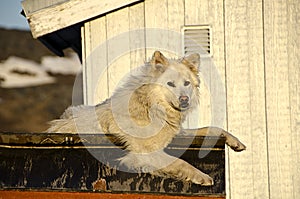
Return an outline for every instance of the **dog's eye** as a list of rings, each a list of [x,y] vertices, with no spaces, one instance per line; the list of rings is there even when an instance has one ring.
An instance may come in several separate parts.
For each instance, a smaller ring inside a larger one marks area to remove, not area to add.
[[[171,87],[175,87],[175,84],[172,82],[167,82],[167,85]]]
[[[185,81],[184,84],[184,86],[186,86],[190,85],[190,81]]]

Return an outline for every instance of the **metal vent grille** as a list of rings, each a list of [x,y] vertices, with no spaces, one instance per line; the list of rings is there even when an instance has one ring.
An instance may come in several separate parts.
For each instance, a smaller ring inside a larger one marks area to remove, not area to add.
[[[210,26],[187,26],[183,27],[183,40],[184,52],[183,52],[185,55],[195,53],[199,53],[203,55],[211,56],[212,54],[211,41],[211,30]]]

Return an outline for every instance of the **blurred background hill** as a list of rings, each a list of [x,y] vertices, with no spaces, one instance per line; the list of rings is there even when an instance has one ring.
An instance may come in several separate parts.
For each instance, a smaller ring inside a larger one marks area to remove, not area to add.
[[[72,94],[75,78],[80,71],[80,62],[76,55],[70,51],[66,52],[67,56],[63,59],[56,56],[37,40],[33,39],[30,32],[25,30],[9,30],[0,28],[0,131],[9,132],[40,132],[47,129],[47,122],[60,116],[66,108],[72,104]]]
[[[32,60],[38,62],[40,62],[42,57],[47,55],[51,55],[54,56],[54,54],[47,49],[42,43],[37,40],[33,39],[31,34],[30,31],[20,30],[12,30],[8,29],[0,28],[0,60],[5,60],[11,56],[15,56],[23,58]]]

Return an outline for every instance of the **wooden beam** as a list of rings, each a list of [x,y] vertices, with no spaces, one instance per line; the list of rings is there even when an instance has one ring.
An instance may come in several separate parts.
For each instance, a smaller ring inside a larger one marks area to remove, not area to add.
[[[140,1],[141,0],[101,0],[103,1],[95,0],[70,0],[60,4],[54,5],[31,13],[27,11],[29,10],[28,3],[23,3],[23,8],[26,14],[32,33],[33,37],[36,38],[44,35],[58,30],[89,19],[106,13],[133,3]]]
[[[39,198],[42,199],[46,198],[49,199],[63,199],[67,198],[72,199],[96,199],[100,198],[115,199],[123,198],[138,199],[223,199],[226,197],[219,195],[221,196],[215,195],[217,196],[206,196],[208,197],[202,196],[177,196],[165,195],[143,194],[135,194],[121,193],[117,194],[109,193],[100,193],[78,192],[63,192],[55,191],[51,192],[41,191],[20,191],[18,190],[6,191],[1,190],[0,193],[1,198],[12,199],[18,198],[29,199]]]

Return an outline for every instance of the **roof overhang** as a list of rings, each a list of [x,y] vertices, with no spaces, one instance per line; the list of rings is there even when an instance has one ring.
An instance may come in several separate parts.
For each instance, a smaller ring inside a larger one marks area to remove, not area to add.
[[[35,11],[31,11],[31,7],[35,0],[24,0],[22,4],[25,14],[30,26],[33,37],[37,38],[42,36],[56,31],[73,25],[104,14],[123,7],[140,1],[142,0],[74,0],[64,1],[58,4],[50,6],[45,6],[45,7]]]

